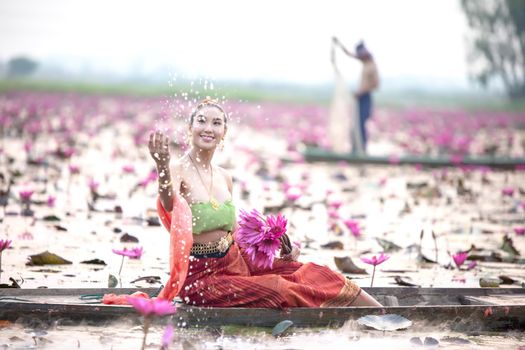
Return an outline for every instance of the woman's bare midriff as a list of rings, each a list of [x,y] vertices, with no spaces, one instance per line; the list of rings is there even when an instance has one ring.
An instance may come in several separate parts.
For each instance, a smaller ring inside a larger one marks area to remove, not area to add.
[[[219,230],[215,230],[211,231],[203,232],[199,234],[193,234],[193,242],[196,243],[206,243],[218,241],[223,237],[227,235],[229,231]]]

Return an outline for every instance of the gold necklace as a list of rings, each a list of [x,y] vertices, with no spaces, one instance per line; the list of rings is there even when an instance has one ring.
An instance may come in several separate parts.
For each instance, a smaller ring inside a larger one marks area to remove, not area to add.
[[[216,210],[219,208],[219,204],[217,200],[213,197],[213,168],[211,164],[210,163],[211,179],[210,188],[209,190],[207,189],[204,181],[198,168],[192,158],[190,154],[188,152],[188,157],[189,157],[196,170],[203,186],[208,192],[209,198],[209,202],[214,210]]]

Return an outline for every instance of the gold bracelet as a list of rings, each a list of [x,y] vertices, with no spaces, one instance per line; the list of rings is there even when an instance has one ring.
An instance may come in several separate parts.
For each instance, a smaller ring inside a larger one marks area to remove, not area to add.
[[[159,181],[159,186],[164,189],[165,189],[171,185],[172,185],[172,180],[171,177],[169,182],[164,184],[160,184],[160,183]]]

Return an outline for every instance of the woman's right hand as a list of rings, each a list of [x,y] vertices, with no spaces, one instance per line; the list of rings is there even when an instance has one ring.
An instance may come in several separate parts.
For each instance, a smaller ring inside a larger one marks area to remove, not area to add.
[[[164,135],[161,131],[158,131],[150,133],[148,145],[149,151],[157,166],[157,168],[164,168],[169,167],[170,160],[169,143],[169,137]]]

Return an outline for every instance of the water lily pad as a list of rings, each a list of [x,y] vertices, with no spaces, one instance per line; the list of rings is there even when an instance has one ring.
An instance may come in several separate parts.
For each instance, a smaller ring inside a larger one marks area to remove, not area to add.
[[[42,220],[47,221],[61,221],[61,219],[55,215],[47,215],[42,218]]]
[[[293,322],[290,320],[286,320],[279,322],[272,330],[272,334],[274,337],[281,336],[287,329],[293,325]]]
[[[88,264],[103,265],[107,265],[103,260],[97,258],[93,259],[79,262],[82,264]]]
[[[384,252],[393,252],[401,250],[402,248],[398,245],[390,241],[384,239],[378,238],[376,238],[377,241],[379,245],[383,248]]]
[[[326,249],[344,250],[344,244],[340,241],[332,241],[320,246],[323,248]]]
[[[108,280],[108,287],[111,288],[115,288],[118,284],[118,280],[114,275],[110,274],[109,273]]]
[[[72,264],[72,262],[65,259],[55,254],[48,251],[38,254],[34,255],[30,255],[28,259],[29,259],[26,265],[31,266],[54,265]]]
[[[124,233],[120,238],[120,242],[127,243],[137,243],[139,242],[138,238],[134,236],[127,233]]]
[[[388,331],[403,329],[410,327],[413,322],[407,319],[402,316],[395,314],[386,314],[384,315],[367,315],[360,318],[356,321],[361,325],[362,325],[379,330]]]
[[[334,262],[338,269],[344,273],[359,274],[367,274],[366,270],[358,267],[354,263],[350,257],[334,257]]]
[[[501,280],[498,278],[480,278],[479,283],[480,287],[489,288],[495,288],[500,286],[500,284]]]

